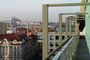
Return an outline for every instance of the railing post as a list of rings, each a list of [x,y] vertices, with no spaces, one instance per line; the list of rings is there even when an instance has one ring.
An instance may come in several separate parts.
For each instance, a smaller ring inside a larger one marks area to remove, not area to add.
[[[59,46],[62,45],[62,14],[59,14],[59,29],[58,27],[59,31],[58,29],[59,35]]]
[[[43,60],[48,56],[48,49],[49,51],[48,47],[49,49],[48,42],[48,5],[43,5],[43,44],[42,49],[43,47],[42,52],[43,57],[42,55]]]

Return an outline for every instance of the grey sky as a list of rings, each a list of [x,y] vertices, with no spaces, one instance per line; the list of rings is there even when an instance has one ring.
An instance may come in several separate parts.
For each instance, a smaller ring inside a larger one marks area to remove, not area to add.
[[[55,3],[69,3],[73,2],[73,3],[77,2],[81,2],[81,0],[0,0],[0,20],[10,20],[12,16],[14,16],[23,20],[30,20],[41,21],[42,19],[42,4]],[[50,8],[50,11],[49,9],[50,12],[49,11],[50,16],[50,18],[49,19],[53,21],[57,19],[58,18],[55,16],[59,16],[57,14],[60,12],[69,12],[67,11],[72,12],[77,12],[80,10],[78,8],[80,7],[70,7],[72,8],[67,9],[69,8],[62,8],[64,9],[56,8]]]

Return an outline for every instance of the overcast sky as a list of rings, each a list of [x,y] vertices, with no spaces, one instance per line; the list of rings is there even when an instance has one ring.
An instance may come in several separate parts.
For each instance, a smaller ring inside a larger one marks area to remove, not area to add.
[[[51,3],[49,4],[54,3],[72,3],[73,1],[73,3],[77,2],[81,2],[81,0],[0,0],[0,20],[10,20],[12,16],[13,17],[14,16],[21,19],[22,20],[30,20],[41,21],[42,19],[42,4],[46,4]],[[68,8],[61,8],[63,9],[59,8],[50,8],[49,11],[49,16],[51,17],[48,19],[54,21],[57,20],[58,13],[63,12],[78,12],[81,10],[79,8],[81,7],[70,7]]]

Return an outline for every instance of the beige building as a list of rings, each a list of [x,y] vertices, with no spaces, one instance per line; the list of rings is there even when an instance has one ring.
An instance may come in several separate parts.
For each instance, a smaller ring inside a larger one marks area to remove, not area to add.
[[[4,40],[0,40],[0,60],[22,60],[22,52],[21,45],[21,41],[13,40],[2,39]]]
[[[8,23],[2,22],[0,22],[0,34],[6,34],[7,29],[8,25]]]

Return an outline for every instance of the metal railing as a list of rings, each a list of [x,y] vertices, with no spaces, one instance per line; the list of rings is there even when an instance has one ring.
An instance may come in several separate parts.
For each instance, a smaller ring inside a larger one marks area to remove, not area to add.
[[[57,32],[49,32],[48,37],[48,41],[49,47],[48,45],[49,51],[48,49],[49,53],[53,52],[51,51],[54,50],[59,46],[59,33]],[[42,33],[37,33],[38,38],[38,42],[41,43],[43,43],[43,37]],[[66,38],[66,32],[62,32],[62,38],[63,36],[62,40],[62,44],[66,42],[67,41]],[[68,33],[68,38],[70,38],[70,36],[74,36],[75,34],[75,32],[72,32],[72,35],[69,31]]]
[[[75,35],[68,40],[66,40],[68,41],[64,43],[56,49],[50,53],[46,59],[44,60],[70,60],[74,59],[76,50],[79,40],[79,34],[77,32]]]

